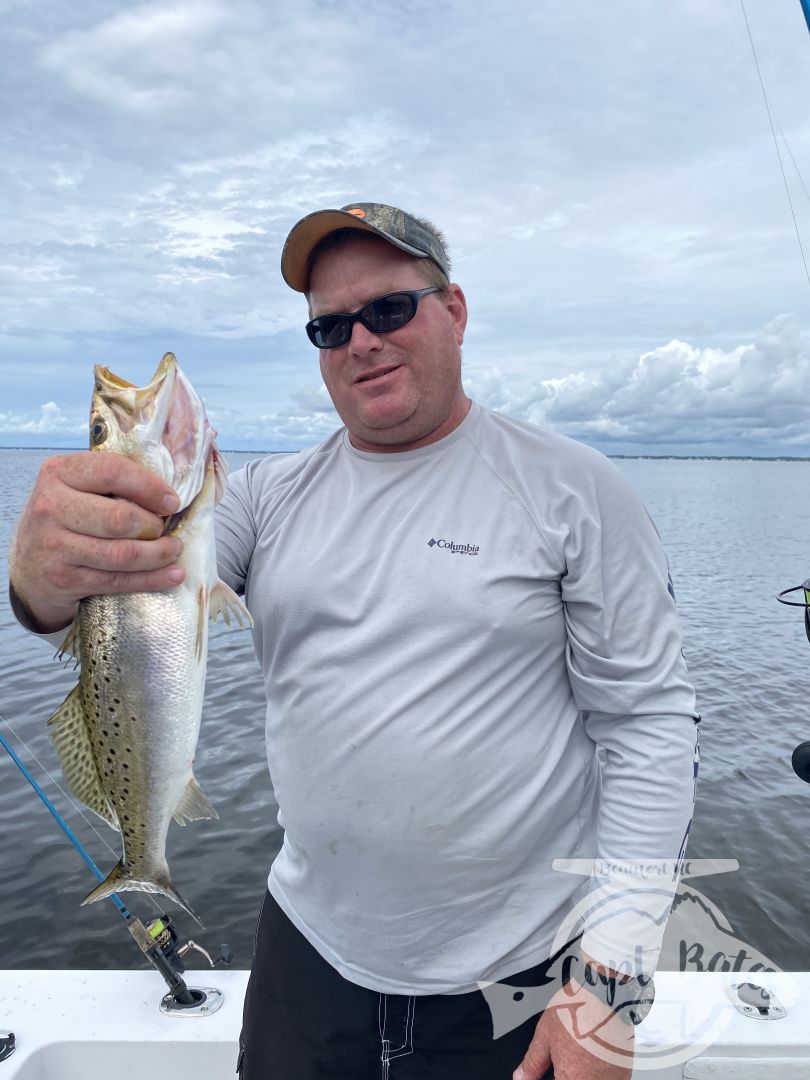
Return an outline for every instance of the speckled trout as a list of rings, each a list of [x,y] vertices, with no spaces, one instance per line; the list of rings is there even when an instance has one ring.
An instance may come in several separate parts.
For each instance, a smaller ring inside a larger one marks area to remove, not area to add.
[[[184,545],[179,561],[187,573],[183,584],[167,592],[101,595],[84,598],[61,651],[75,654],[80,666],[79,682],[49,721],[66,780],[74,795],[121,834],[124,854],[105,880],[81,902],[90,903],[127,889],[164,894],[195,915],[172,884],[165,852],[168,824],[218,816],[195,779],[192,769],[203,704],[209,620],[221,613],[228,625],[232,614],[242,626],[253,622],[241,599],[217,577],[213,511],[224,490],[225,469],[201,400],[178,367],[173,353],[166,353],[149,385],[139,388],[97,365],[90,420],[90,447],[93,452],[122,454],[162,477],[180,497],[180,510],[165,521],[164,534],[177,536]]]

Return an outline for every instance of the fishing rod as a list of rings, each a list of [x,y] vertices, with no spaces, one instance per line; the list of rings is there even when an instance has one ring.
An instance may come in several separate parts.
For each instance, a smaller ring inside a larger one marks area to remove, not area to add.
[[[787,199],[806,278],[810,286],[810,269],[805,251],[782,156],[777,138],[775,120],[766,88],[744,0],[739,0],[744,20],[757,75],[762,94]],[[808,32],[810,30],[810,0],[799,0],[807,23]],[[792,154],[783,133],[783,138],[792,158]]]
[[[200,1009],[202,1016],[215,1011],[219,1004],[204,1004],[210,994],[219,992],[188,987],[182,976],[185,969],[181,958],[190,950],[198,951],[206,958],[213,969],[218,963],[229,964],[233,954],[228,945],[222,945],[220,955],[215,959],[201,946],[190,939],[183,945],[179,945],[172,918],[165,914],[153,918],[145,924],[129,911],[116,892],[109,897],[118,909],[139,949],[160,974],[169,988],[169,994],[164,997],[161,1007],[165,1011]],[[64,818],[14,749],[0,731],[0,743],[18,770],[29,784],[97,879],[102,883],[105,877]]]

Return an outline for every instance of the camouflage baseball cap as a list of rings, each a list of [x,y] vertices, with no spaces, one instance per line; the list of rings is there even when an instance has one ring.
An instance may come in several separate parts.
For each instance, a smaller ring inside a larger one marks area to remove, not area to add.
[[[309,256],[319,242],[331,233],[346,227],[378,236],[411,255],[421,258],[430,258],[449,276],[447,256],[439,239],[420,221],[401,210],[384,204],[372,203],[354,203],[341,208],[317,211],[304,217],[291,230],[284,245],[281,261],[282,274],[287,284],[296,291],[307,292],[309,276]]]

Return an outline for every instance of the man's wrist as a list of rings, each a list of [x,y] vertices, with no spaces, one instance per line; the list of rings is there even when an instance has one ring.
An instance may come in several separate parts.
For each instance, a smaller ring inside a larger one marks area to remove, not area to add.
[[[583,967],[587,965],[601,976],[610,979],[615,979],[620,983],[627,982],[633,979],[633,975],[628,972],[615,969],[601,963],[583,951],[580,951],[580,962]]]
[[[618,1014],[625,1023],[632,1026],[639,1024],[648,1015],[654,1000],[655,988],[652,976],[634,976],[599,963],[582,953],[575,968],[571,972],[571,979],[574,984],[596,998],[614,1014]]]

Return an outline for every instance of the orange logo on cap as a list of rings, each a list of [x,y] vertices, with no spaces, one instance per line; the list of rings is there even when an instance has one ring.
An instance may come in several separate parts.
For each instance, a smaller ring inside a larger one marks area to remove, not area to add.
[[[359,208],[353,208],[347,211],[350,214],[360,218],[366,218],[366,212]]]

